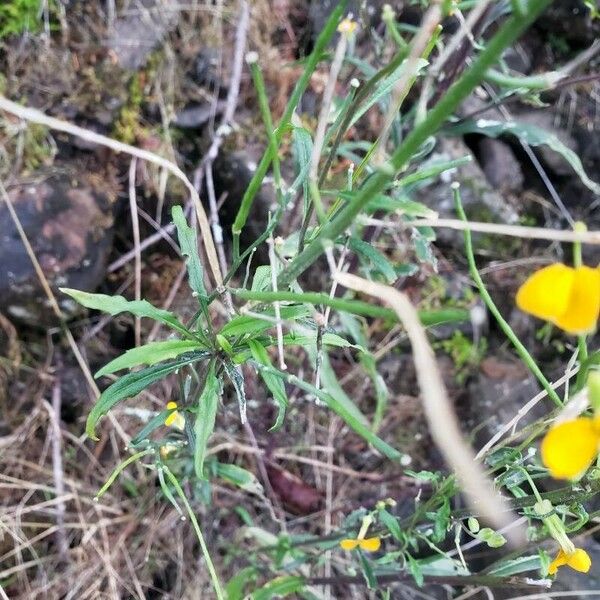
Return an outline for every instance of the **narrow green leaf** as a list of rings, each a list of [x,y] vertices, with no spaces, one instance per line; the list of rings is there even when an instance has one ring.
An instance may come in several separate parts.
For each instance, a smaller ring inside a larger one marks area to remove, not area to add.
[[[153,365],[162,361],[175,358],[184,353],[196,350],[203,349],[203,347],[199,342],[192,340],[169,340],[165,341],[155,342],[131,349],[107,364],[94,375],[95,378],[99,378],[105,375],[111,374],[117,371],[141,365]]]
[[[304,578],[300,576],[282,576],[270,581],[261,588],[253,592],[251,596],[252,600],[270,600],[274,598],[281,598],[301,591],[305,584]]]
[[[240,367],[229,361],[225,361],[223,364],[224,369],[234,388],[238,400],[240,417],[243,424],[246,420],[246,399],[244,385],[244,379]]]
[[[373,266],[377,271],[383,275],[387,283],[393,283],[397,278],[395,270],[390,261],[378,250],[373,245],[355,237],[351,237],[349,243],[350,249],[354,252],[365,262]]]
[[[419,563],[409,554],[407,552],[406,555],[408,562],[409,569],[418,587],[422,587],[424,582],[424,578],[422,570]]]
[[[205,479],[203,468],[206,455],[207,443],[214,429],[215,422],[219,399],[221,394],[221,385],[219,380],[216,375],[214,362],[211,362],[206,377],[204,388],[198,400],[198,407],[194,427],[195,440],[194,459],[194,465],[196,476],[200,479]]]
[[[102,311],[114,316],[124,312],[128,312],[139,317],[147,317],[163,323],[176,330],[182,333],[187,337],[193,336],[189,331],[177,318],[174,314],[168,311],[155,307],[145,300],[135,301],[130,301],[121,296],[111,296],[103,294],[95,294],[68,288],[60,288],[60,291],[68,295],[80,304],[88,308]]]
[[[403,76],[406,70],[407,61],[403,61],[396,70],[387,77],[382,80],[368,97],[368,99],[353,116],[350,126],[351,127],[375,104],[382,101],[390,94],[398,80]],[[422,69],[428,65],[428,61],[421,58],[417,62],[416,67],[413,72],[418,76]]]
[[[257,479],[255,475],[249,471],[233,464],[217,463],[216,468],[217,472],[217,476],[239,487],[243,490],[247,492],[259,495],[263,493],[263,487]]]
[[[317,332],[306,334],[298,333],[293,331],[283,336],[283,342],[287,345],[300,345],[304,347],[311,346],[316,347],[317,336]],[[329,346],[343,348],[353,348],[362,352],[366,352],[366,349],[362,346],[358,344],[354,344],[337,334],[330,332],[325,332],[322,336],[322,344],[325,346]]]
[[[359,552],[359,560],[361,567],[362,573],[368,588],[373,590],[377,588],[377,580],[372,566],[370,562],[366,557],[363,552]]]
[[[259,370],[260,375],[264,382],[267,386],[278,406],[278,413],[275,424],[271,427],[269,431],[275,430],[281,427],[285,416],[285,412],[289,403],[283,380],[279,377],[270,372]],[[257,340],[248,340],[248,345],[250,349],[253,359],[257,362],[263,365],[272,367],[271,361],[267,351]]]
[[[268,309],[264,314],[269,319],[263,319],[247,315],[242,315],[235,317],[225,325],[223,327],[220,332],[223,336],[236,337],[241,335],[250,334],[255,335],[270,328],[274,327],[275,314],[273,310]],[[280,310],[281,320],[294,320],[311,314],[311,308],[301,305],[294,306],[282,306]]]
[[[496,138],[505,134],[514,136],[531,146],[545,145],[561,155],[569,163],[581,180],[583,184],[596,194],[600,194],[600,184],[590,179],[585,171],[578,155],[564,144],[560,140],[554,133],[531,124],[511,121],[506,122],[484,119],[469,120],[448,129],[447,133],[454,135],[462,135],[466,133],[477,133]]]
[[[378,518],[381,522],[388,530],[397,541],[402,542],[404,541],[404,537],[401,530],[398,519],[386,510],[384,509],[378,512]]]
[[[182,254],[186,257],[186,264],[188,272],[189,285],[195,295],[202,301],[206,302],[207,298],[207,293],[204,285],[203,274],[203,270],[198,249],[197,235],[194,229],[189,226],[185,217],[181,206],[177,205],[172,208],[172,215],[173,221],[177,229],[178,239]]]
[[[151,433],[160,427],[165,424],[165,420],[172,411],[170,410],[163,410],[157,414],[151,419],[148,422],[137,434],[131,441],[129,445],[134,448],[143,444],[144,444],[149,437]]]
[[[305,129],[301,127],[294,127],[292,131],[292,145],[295,165],[297,173],[297,179],[294,183],[294,187],[302,184],[303,192],[304,213],[305,215],[308,208],[309,199],[308,176],[310,166],[313,144],[310,133]]]
[[[120,401],[136,395],[153,383],[161,379],[180,368],[203,358],[205,353],[190,353],[171,362],[153,366],[137,372],[126,374],[106,389],[101,395],[89,414],[86,424],[86,433],[92,439],[97,440],[95,433],[95,428],[99,420],[103,416]]]
[[[500,577],[508,577],[529,571],[538,570],[542,567],[542,561],[540,555],[531,555],[503,561],[499,564],[488,571],[488,574]]]
[[[252,282],[251,291],[261,291],[270,289],[272,280],[271,275],[271,267],[268,265],[261,265],[256,268],[254,276]]]
[[[246,597],[245,590],[249,582],[255,580],[257,573],[256,567],[250,566],[242,569],[231,578],[226,584],[225,589],[227,600],[242,600]]]

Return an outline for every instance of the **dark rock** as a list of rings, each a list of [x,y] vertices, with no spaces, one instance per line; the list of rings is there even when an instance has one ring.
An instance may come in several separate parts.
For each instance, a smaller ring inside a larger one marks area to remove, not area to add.
[[[468,403],[465,408],[467,413],[466,431],[479,426],[475,446],[482,447],[505,424],[512,420],[528,401],[532,399],[540,390],[539,385],[535,379],[520,362],[510,358],[499,358],[495,356],[490,356],[481,362],[480,371],[470,384],[468,390]],[[518,427],[521,428],[539,418],[543,418],[548,408],[543,401],[526,414],[519,423]],[[486,419],[482,421],[482,415],[487,415]]]
[[[65,314],[70,315],[76,308],[74,302],[61,295],[57,288],[63,286],[92,291],[103,281],[105,266],[111,246],[113,234],[112,198],[109,191],[91,176],[84,175],[78,178],[62,172],[41,179],[35,183],[25,183],[11,188],[8,193],[16,213],[43,271]],[[0,221],[3,225],[0,241],[0,312],[31,326],[46,326],[57,322],[28,255],[6,206],[0,207]]]
[[[197,129],[202,127],[210,120],[213,115],[213,108],[210,103],[205,103],[201,104],[192,104],[186,107],[177,113],[175,119],[172,124],[176,127],[184,129]],[[217,104],[215,114],[218,115],[222,113],[225,107],[225,102],[219,101]]]
[[[520,164],[509,145],[502,141],[497,139],[484,137],[478,142],[478,157],[488,181],[490,185],[502,192],[517,192],[523,189],[524,177]]]
[[[134,5],[136,9],[133,14],[118,18],[115,22],[112,35],[108,43],[109,48],[113,53],[122,68],[135,71],[145,64],[150,54],[162,41],[167,34],[176,26],[179,15],[179,9],[177,0],[138,0]]]
[[[562,0],[558,2],[554,2],[541,16],[536,23],[536,27],[551,34],[555,37],[561,38],[568,43],[581,47],[589,45],[600,36],[600,19],[592,19],[590,11],[582,0]]]
[[[194,67],[193,79],[198,85],[214,87],[218,88],[222,85],[220,71],[219,67],[221,51],[216,48],[203,48],[196,57]]]
[[[459,182],[463,206],[469,219],[474,221],[495,222],[514,225],[518,220],[518,213],[500,193],[491,186],[477,161],[473,159],[471,162],[458,168],[455,172],[446,172],[438,179],[418,189],[415,195],[415,199],[425,204],[444,218],[456,218],[453,195],[450,184],[455,181]],[[457,159],[473,154],[461,138],[441,138],[430,160],[437,162]],[[462,232],[440,229],[436,233],[438,241],[445,245],[459,247],[462,251],[464,247],[464,238]],[[473,237],[479,244],[486,240],[486,236],[477,235]]]
[[[257,164],[247,151],[236,151],[232,152],[222,149],[213,164],[213,177],[217,199],[221,198],[225,193],[226,197],[220,210],[221,225],[225,231],[229,231],[235,219],[244,194],[253,175]],[[267,177],[263,182],[262,186],[254,200],[253,206],[241,236],[241,246],[242,250],[256,240],[266,229],[268,222],[268,213],[275,211],[276,203],[274,190]],[[263,244],[258,250],[253,262],[255,264],[268,263],[267,247]]]

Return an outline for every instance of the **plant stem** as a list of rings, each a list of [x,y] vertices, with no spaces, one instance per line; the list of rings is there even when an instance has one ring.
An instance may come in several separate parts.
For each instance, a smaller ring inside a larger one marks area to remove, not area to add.
[[[433,135],[460,104],[482,80],[486,72],[498,59],[505,48],[511,45],[543,9],[549,5],[552,0],[530,0],[528,14],[524,16],[511,15],[472,65],[450,88],[446,94],[430,112],[422,123],[416,126],[392,156],[364,185],[359,193],[339,212],[337,217],[324,226],[316,237],[279,275],[278,285],[281,289],[287,286],[317,260],[324,251],[323,241],[336,239],[352,223],[356,216],[374,196],[379,193],[400,168],[404,167],[429,136]]]
[[[532,373],[538,380],[547,393],[549,398],[560,408],[563,404],[561,399],[543,374],[532,357],[513,331],[501,314],[487,290],[483,281],[478,271],[475,261],[470,230],[466,229],[464,233],[466,252],[468,262],[471,276],[477,286],[481,297],[486,305],[497,321],[504,333],[511,342],[515,348],[520,357]],[[459,216],[468,225],[468,221],[461,203],[460,194],[457,184],[454,188],[454,193],[457,211]]]
[[[393,310],[369,303],[356,300],[348,300],[329,296],[328,294],[315,292],[301,293],[282,291],[275,292],[269,291],[253,291],[241,289],[230,289],[232,294],[244,300],[270,303],[277,301],[299,302],[329,306],[337,310],[359,315],[386,319],[395,322],[399,319]],[[469,320],[469,310],[458,309],[445,309],[426,311],[419,311],[419,315],[422,325],[431,326],[451,322],[463,322]]]
[[[211,558],[198,522],[190,504],[179,482],[175,476],[167,466],[163,464],[163,468],[165,473],[175,489],[185,507],[191,521],[198,540],[211,577],[217,600],[225,600],[225,596],[213,563]]]
[[[120,463],[113,471],[105,483],[98,492],[95,497],[95,499],[98,499],[107,491],[118,476],[124,469],[132,463],[135,462],[144,456],[154,453],[154,449],[148,449],[132,455]]]
[[[317,39],[313,50],[308,58],[304,70],[295,87],[275,132],[276,143],[280,142],[301,96],[306,88],[311,76],[322,57],[331,38],[335,32],[339,22],[346,8],[348,0],[341,0],[331,14],[325,26]],[[239,236],[247,220],[254,199],[261,186],[273,156],[270,144],[258,166],[252,179],[249,184],[243,197],[236,218],[232,227],[233,238],[238,240],[239,249]]]

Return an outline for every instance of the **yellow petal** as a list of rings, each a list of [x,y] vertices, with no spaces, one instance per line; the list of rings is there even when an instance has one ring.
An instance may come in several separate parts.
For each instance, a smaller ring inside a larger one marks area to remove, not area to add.
[[[567,332],[573,334],[581,334],[593,332],[596,328],[600,307],[600,270],[580,265],[575,271],[567,308],[565,312],[557,318],[551,319],[558,326]]]
[[[571,289],[575,275],[575,269],[560,263],[556,263],[535,272],[524,282],[517,292],[516,301],[518,307],[523,311],[545,320],[554,320],[565,314],[569,306],[569,301],[571,294]]]
[[[374,552],[379,549],[381,545],[381,541],[379,537],[371,537],[373,538],[368,538],[360,540],[359,543],[360,548],[368,552]]]
[[[581,417],[560,424],[549,431],[544,438],[541,445],[541,454],[544,465],[549,469],[552,476],[561,479],[575,479],[587,470],[597,455],[599,450],[600,436],[593,420],[585,417]]]
[[[590,570],[591,566],[591,558],[585,550],[577,548],[574,553],[568,556],[567,563],[571,568],[577,571],[581,572],[586,573]]]
[[[548,573],[552,575],[556,574],[558,568],[567,564],[567,556],[561,548],[558,553],[557,557],[551,562],[548,569]]]
[[[358,546],[359,542],[357,539],[344,539],[340,541],[340,545],[342,549],[349,551],[353,550]]]
[[[177,403],[173,401],[167,402],[166,409],[170,410],[178,408],[177,407]]]
[[[174,411],[166,417],[165,421],[165,425],[170,426],[174,423],[177,417],[178,413],[177,411]]]

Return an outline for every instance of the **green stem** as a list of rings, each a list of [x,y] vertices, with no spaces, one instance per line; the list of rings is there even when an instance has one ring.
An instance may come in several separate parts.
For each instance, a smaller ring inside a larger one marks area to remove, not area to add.
[[[466,229],[464,233],[466,252],[468,262],[471,276],[477,285],[480,295],[486,305],[497,321],[503,331],[515,348],[520,357],[537,379],[546,391],[549,397],[557,406],[561,407],[563,403],[558,395],[552,387],[539,368],[533,358],[515,334],[510,326],[502,316],[488,292],[476,266],[474,255],[470,230]],[[456,207],[459,217],[467,224],[469,224],[461,203],[460,194],[458,187],[454,187],[454,192]]]
[[[269,150],[272,158],[273,170],[273,175],[278,201],[281,202],[282,190],[281,180],[280,163],[278,152],[278,141],[275,134],[271,112],[269,106],[263,75],[258,62],[254,61],[250,65],[251,72],[259,103],[260,110],[264,125],[266,129],[269,143]]]
[[[507,88],[516,89],[540,90],[551,89],[564,77],[564,75],[553,71],[538,75],[532,76],[515,76],[500,72],[494,69],[489,69],[485,75],[485,80],[496,85]]]
[[[229,289],[232,294],[244,300],[271,303],[277,301],[299,302],[308,304],[329,306],[337,310],[359,315],[385,319],[395,322],[399,320],[394,310],[357,300],[348,300],[329,296],[328,294],[315,292],[301,293],[282,291],[275,292],[269,291],[253,291],[241,289]],[[425,326],[431,326],[451,322],[463,322],[469,320],[469,311],[465,309],[443,309],[439,310],[425,310],[419,311],[420,322]]]
[[[110,487],[114,482],[119,475],[126,467],[140,459],[144,456],[154,453],[154,449],[148,449],[132,455],[120,463],[113,471],[106,482],[101,488],[98,492],[95,497],[96,500],[100,498]]]
[[[279,144],[288,125],[301,96],[305,90],[317,65],[321,60],[331,38],[334,34],[341,18],[345,11],[348,0],[341,0],[332,12],[325,26],[317,39],[313,50],[306,63],[305,68],[292,93],[275,133],[275,138]],[[238,249],[239,247],[239,236],[246,222],[255,197],[262,184],[273,156],[270,145],[262,158],[246,190],[232,228],[234,240],[238,239]]]
[[[201,547],[202,552],[207,565],[216,595],[217,600],[225,600],[225,596],[213,563],[211,558],[198,522],[190,504],[179,482],[175,476],[167,466],[163,465],[164,474],[165,473],[175,489],[186,509]]]
[[[380,193],[396,172],[406,165],[428,137],[436,133],[445,121],[480,82],[489,68],[496,62],[506,47],[510,46],[531,23],[540,12],[550,4],[552,0],[531,0],[529,4],[529,13],[524,16],[510,16],[472,65],[450,88],[446,94],[430,112],[425,120],[415,127],[385,165],[369,179],[353,199],[338,213],[337,217],[324,226],[316,237],[288,266],[278,277],[278,288],[285,288],[317,260],[324,251],[323,240],[335,240],[352,223],[356,216],[375,195]]]

